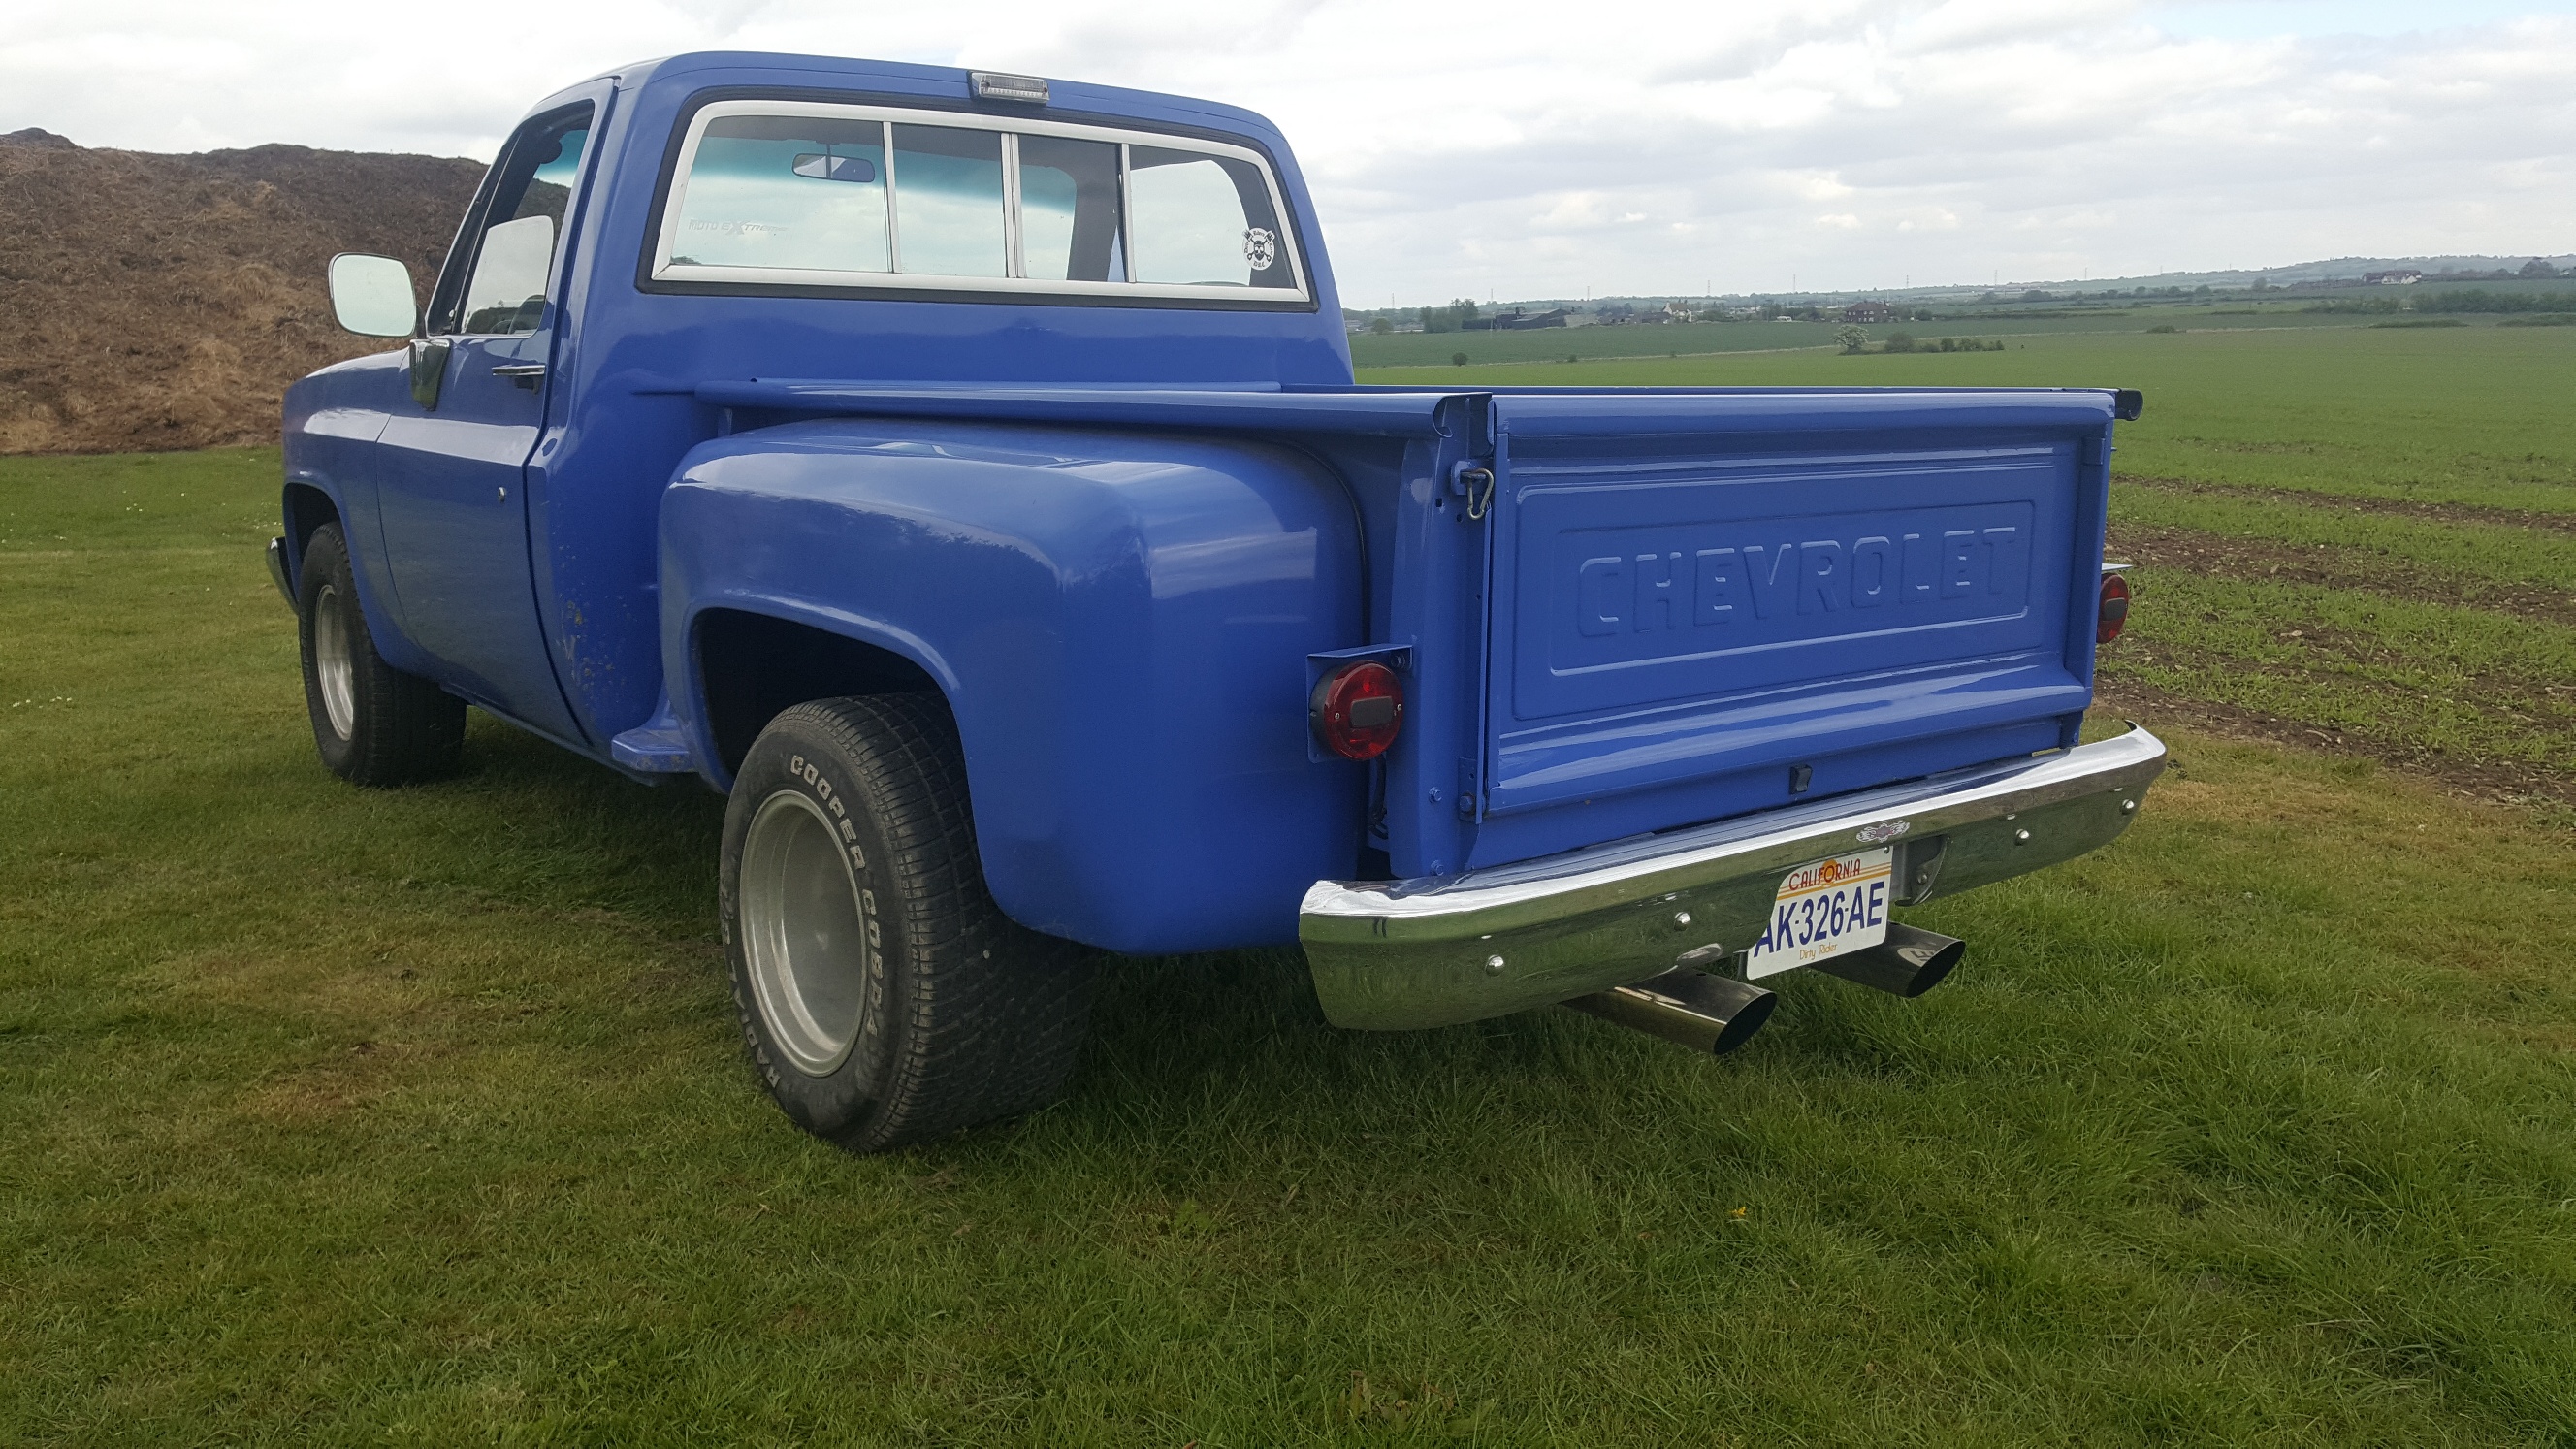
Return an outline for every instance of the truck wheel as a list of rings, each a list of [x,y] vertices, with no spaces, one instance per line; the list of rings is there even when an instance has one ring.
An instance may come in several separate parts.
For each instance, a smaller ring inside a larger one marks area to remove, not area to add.
[[[427,680],[394,669],[377,653],[353,583],[353,572],[345,539],[337,522],[317,527],[304,554],[298,594],[302,672],[311,723],[321,761],[335,773],[361,786],[392,786],[452,772],[460,762],[466,706]]]
[[[949,714],[936,696],[912,694],[826,700],[798,705],[774,718],[749,751],[730,796],[720,861],[720,910],[737,1010],[752,1061],[774,1099],[800,1127],[855,1152],[881,1151],[1038,1108],[1057,1097],[1076,1062],[1087,1026],[1092,962],[1078,946],[1018,927],[993,904],[980,870],[960,749]]]

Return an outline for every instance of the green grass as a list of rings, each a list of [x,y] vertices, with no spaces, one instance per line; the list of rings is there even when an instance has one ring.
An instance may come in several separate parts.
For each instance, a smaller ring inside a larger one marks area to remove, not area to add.
[[[2576,778],[2576,678],[2576,628],[2328,587],[2226,579],[2168,570],[2140,587],[2140,631],[2116,655],[2116,673],[2172,692],[2345,731],[2397,750],[2427,752],[2446,759],[2535,765]]]
[[[2121,428],[2115,471],[2125,475],[2486,508],[2576,513],[2576,410],[2566,403],[2576,372],[2576,335],[2563,330],[2480,328],[2383,331],[2356,326],[2148,335],[2137,333],[2025,337],[2005,352],[1844,356],[1827,351],[1597,362],[1366,370],[1361,380],[1381,383],[1635,385],[1891,384],[2121,386],[2146,392],[2145,418]]]
[[[2464,602],[2474,602],[2487,585],[2509,585],[2556,589],[2576,600],[2576,532],[2502,524],[2392,516],[2333,506],[2331,499],[2256,495],[2148,487],[2115,488],[2114,521],[2189,528],[2212,534],[2293,545],[2365,551],[2427,571]]]
[[[262,574],[275,453],[0,461],[0,1363],[0,1443],[1692,1444],[2576,1443],[2576,939],[2564,832],[2356,760],[2190,736],[2132,833],[2100,855],[1913,914],[1973,943],[1969,967],[1918,1002],[1794,976],[1765,1035],[1718,1063],[1561,1011],[1415,1035],[1345,1034],[1321,1023],[1293,953],[1111,963],[1095,1043],[1069,1101],[1030,1120],[895,1157],[854,1160],[799,1136],[742,1066],[711,922],[719,799],[686,784],[647,790],[476,716],[463,778],[397,793],[350,790],[313,762],[287,615]],[[2481,610],[2175,572],[2146,578],[2133,645],[2186,693],[2247,662],[2368,691],[2565,669],[2567,629],[2516,635]],[[2384,515],[2296,514],[2300,495],[2126,489],[2164,527],[2394,552]],[[2521,583],[2558,545],[2448,523],[2414,566]],[[2161,408],[2169,433],[2241,431],[2290,410],[2265,396]],[[2214,364],[2317,403],[2290,442],[2331,438],[2348,405],[2275,362]],[[2049,359],[2015,353],[1811,360],[1888,376]],[[2273,637],[2306,611],[2339,620],[2333,653]],[[2336,347],[2453,342],[2458,334],[2354,331]]]

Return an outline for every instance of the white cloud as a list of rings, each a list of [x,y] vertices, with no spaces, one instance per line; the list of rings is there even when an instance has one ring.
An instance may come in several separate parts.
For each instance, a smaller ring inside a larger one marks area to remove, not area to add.
[[[1298,146],[1350,299],[1758,289],[1869,284],[1894,275],[1967,281],[2278,263],[2321,255],[2569,251],[2576,240],[2576,27],[2563,0],[2453,0],[2436,30],[2411,29],[2394,4],[2140,4],[2130,0],[1750,0],[1718,8],[1632,0],[1563,5],[1250,0],[1224,8],[1166,0],[855,8],[814,0],[532,5],[450,0],[434,13],[303,0],[230,8],[123,0],[16,0],[0,18],[0,130],[43,125],[87,144],[169,150],[284,142],[487,156],[525,105],[560,84],[640,56],[698,48],[803,50],[1020,70],[1215,97],[1269,113]]]

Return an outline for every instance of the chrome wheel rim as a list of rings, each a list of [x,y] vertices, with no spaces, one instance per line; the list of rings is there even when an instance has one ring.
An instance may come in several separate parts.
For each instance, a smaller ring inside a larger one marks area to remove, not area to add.
[[[319,691],[330,727],[339,738],[350,738],[354,727],[354,672],[351,654],[350,631],[334,585],[325,582],[318,591],[314,605],[314,654]]]
[[[869,974],[870,952],[860,884],[832,824],[820,806],[799,790],[780,790],[761,803],[747,832],[740,868],[740,917],[753,993],[775,1045],[791,1066],[810,1077],[829,1075],[848,1058],[859,1033]]]

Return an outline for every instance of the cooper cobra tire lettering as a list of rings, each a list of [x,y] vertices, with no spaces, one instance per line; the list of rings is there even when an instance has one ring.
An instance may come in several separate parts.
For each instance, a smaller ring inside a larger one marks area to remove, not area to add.
[[[1022,928],[1001,914],[984,887],[954,724],[937,695],[889,695],[817,701],[795,706],[771,721],[744,759],[729,802],[720,865],[719,904],[735,1008],[755,1071],[780,1108],[803,1129],[854,1151],[880,1151],[1034,1109],[1055,1098],[1077,1060],[1087,1024],[1092,964],[1087,950]],[[827,1071],[805,1036],[811,1069],[797,1065],[765,1015],[749,952],[743,874],[752,819],[782,791],[802,794],[826,823],[852,873],[860,947],[845,954],[859,1018],[845,1054]]]

